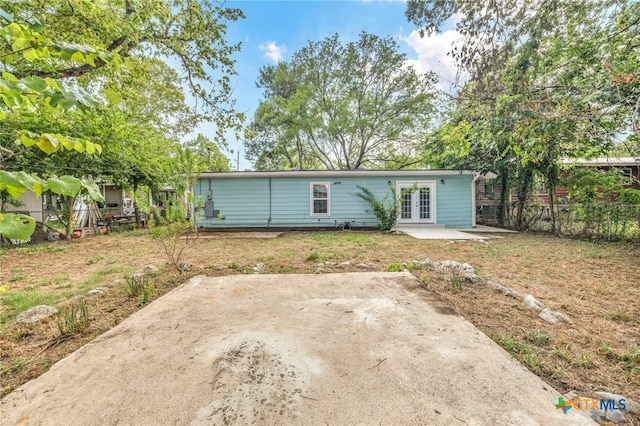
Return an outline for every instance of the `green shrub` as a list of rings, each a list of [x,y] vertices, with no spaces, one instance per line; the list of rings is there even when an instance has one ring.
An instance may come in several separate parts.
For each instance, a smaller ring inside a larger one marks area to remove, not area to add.
[[[374,214],[380,223],[379,227],[381,231],[385,232],[390,230],[396,225],[398,212],[399,202],[396,196],[396,192],[393,186],[389,185],[391,196],[391,200],[389,200],[389,193],[383,199],[378,199],[374,193],[367,188],[360,186],[356,187],[362,191],[354,195],[366,201],[370,205],[371,209],[366,211]]]

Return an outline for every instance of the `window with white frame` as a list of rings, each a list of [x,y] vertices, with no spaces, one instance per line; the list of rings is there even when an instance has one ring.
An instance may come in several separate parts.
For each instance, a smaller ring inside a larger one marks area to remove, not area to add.
[[[311,206],[310,212],[312,216],[330,216],[330,201],[329,197],[330,193],[330,184],[327,182],[313,182],[310,184]]]

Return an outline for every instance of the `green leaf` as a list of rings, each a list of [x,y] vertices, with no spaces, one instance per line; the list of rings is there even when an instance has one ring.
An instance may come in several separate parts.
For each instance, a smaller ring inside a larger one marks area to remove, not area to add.
[[[104,92],[108,102],[111,104],[116,105],[123,103],[123,99],[122,98],[118,93],[114,91],[109,89],[105,89]]]
[[[34,49],[33,48],[24,51],[23,54],[24,57],[27,61],[32,62],[37,59],[39,59],[39,57],[38,52]]]
[[[0,170],[0,190],[6,190],[12,197],[16,199],[22,195],[26,190],[25,186],[19,182],[15,175],[8,171]]]
[[[12,51],[14,52],[28,48],[32,45],[29,38],[22,37],[14,40],[12,44]]]
[[[71,60],[72,60],[79,63],[83,63],[85,62],[85,58],[83,53],[79,51],[77,51],[71,56]]]
[[[40,178],[34,175],[29,174],[23,171],[18,171],[15,176],[18,181],[27,188],[34,192],[38,197],[45,191],[48,189],[47,183]]]
[[[40,93],[47,89],[48,86],[46,81],[42,78],[37,76],[29,76],[31,77],[26,77],[22,79],[22,80],[26,87],[38,93]]]
[[[49,178],[47,181],[50,190],[54,193],[59,194],[64,196],[75,197],[81,189],[81,180],[72,176],[65,175],[58,178]]]
[[[94,200],[99,202],[103,202],[104,198],[98,186],[94,181],[83,179],[82,182],[82,187],[87,190],[88,193],[90,197]]]
[[[36,222],[34,218],[23,214],[0,213],[0,235],[1,235],[7,238],[21,240],[28,240],[35,230]]]
[[[14,82],[7,79],[3,76],[0,80],[0,93],[11,94],[20,94],[22,91],[20,87]]]

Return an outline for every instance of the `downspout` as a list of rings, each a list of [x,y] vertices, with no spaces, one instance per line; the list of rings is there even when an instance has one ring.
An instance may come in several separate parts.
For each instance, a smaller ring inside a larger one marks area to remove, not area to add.
[[[481,176],[481,174],[476,172],[475,174],[474,172],[474,178],[473,178],[471,183],[472,201],[472,228],[476,228],[476,182]]]
[[[270,227],[270,224],[272,220],[272,179],[270,176],[268,180],[269,184],[269,215],[267,223],[267,227]]]

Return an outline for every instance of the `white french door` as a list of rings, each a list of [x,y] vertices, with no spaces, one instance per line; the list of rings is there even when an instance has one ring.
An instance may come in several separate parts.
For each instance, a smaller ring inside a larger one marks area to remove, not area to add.
[[[398,219],[398,223],[435,223],[435,181],[420,181],[418,182],[397,182],[397,186],[396,191],[400,198]]]

